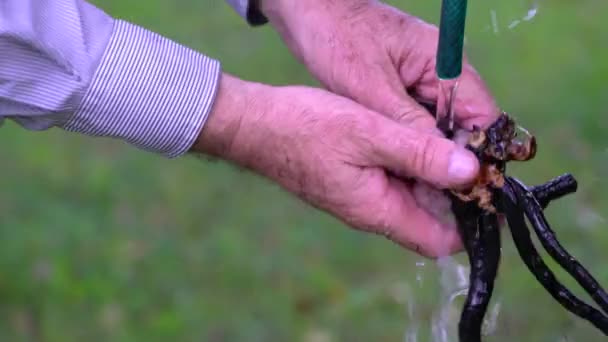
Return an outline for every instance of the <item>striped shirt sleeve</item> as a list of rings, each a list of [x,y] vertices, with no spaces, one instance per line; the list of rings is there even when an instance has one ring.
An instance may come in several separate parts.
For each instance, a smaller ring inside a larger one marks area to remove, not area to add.
[[[158,153],[170,158],[180,156],[189,150],[202,129],[211,110],[219,81],[220,69],[219,62],[200,53],[131,23],[113,18],[84,0],[3,0],[0,9],[0,109],[0,118],[13,119],[27,129],[40,130],[57,127],[87,135],[120,139],[144,150]]]

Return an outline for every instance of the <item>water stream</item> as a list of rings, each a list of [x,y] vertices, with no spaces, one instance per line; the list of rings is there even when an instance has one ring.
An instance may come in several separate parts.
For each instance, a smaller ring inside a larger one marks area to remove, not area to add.
[[[418,342],[421,335],[422,329],[428,329],[433,342],[445,342],[458,341],[457,334],[458,323],[462,306],[468,290],[469,282],[469,266],[460,262],[453,257],[445,257],[434,262],[416,261],[416,286],[409,287],[407,312],[409,323],[404,335],[404,342]],[[489,10],[490,23],[488,27],[494,34],[499,34],[503,28],[513,30],[521,24],[533,20],[539,12],[539,0],[523,0],[519,3],[526,9],[522,12],[516,11],[501,16],[501,12],[494,8]],[[440,289],[439,298],[434,304],[435,308],[431,320],[427,327],[420,317],[421,313],[417,312],[417,293],[432,282],[438,282]],[[457,96],[458,88],[458,79],[452,80],[440,80],[439,85],[437,103],[437,119],[449,118],[451,105]],[[482,333],[486,336],[494,334],[499,324],[499,316],[501,309],[501,301],[499,294],[495,294],[486,314]],[[425,279],[424,274],[437,274],[437,278],[431,279]],[[436,267],[437,272],[423,272],[428,267]]]
[[[469,281],[469,267],[452,257],[445,257],[437,260],[434,264],[423,261],[416,262],[416,286],[410,288],[407,295],[408,299],[407,311],[409,323],[404,335],[404,342],[420,342],[421,329],[428,329],[433,342],[457,342],[457,332],[461,309],[468,291]],[[425,286],[431,286],[434,281],[439,285],[440,291],[430,323],[426,327],[421,321],[416,304],[416,290],[420,290]],[[495,295],[484,320],[483,335],[492,335],[496,330],[498,325],[498,319],[501,307],[501,299]],[[431,274],[438,274],[438,278],[425,279],[423,274],[426,267],[434,267],[438,272],[426,272],[427,276]]]

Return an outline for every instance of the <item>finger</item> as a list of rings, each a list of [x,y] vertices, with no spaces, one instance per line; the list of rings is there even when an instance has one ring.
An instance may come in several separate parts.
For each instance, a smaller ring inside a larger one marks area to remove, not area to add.
[[[391,116],[392,119],[401,124],[421,132],[426,132],[438,136],[444,136],[438,128],[435,117],[420,104],[408,95],[396,108]]]
[[[470,184],[477,175],[479,167],[478,161],[472,153],[454,142],[428,133],[419,132],[414,129],[397,124],[387,120],[384,124],[380,125],[372,142],[368,157],[378,166],[391,170],[397,174],[415,178],[428,182],[440,188],[458,188]]]
[[[385,213],[385,220],[387,224],[381,234],[404,247],[413,250],[426,257],[435,258],[450,255],[462,250],[462,243],[455,224],[451,222],[442,221],[421,207],[412,194],[410,187],[396,178],[389,178],[389,190],[383,202],[378,200],[378,204],[389,203],[388,209]]]
[[[393,64],[388,60],[375,63],[361,63],[357,69],[358,76],[355,77],[352,72],[348,77],[347,88],[343,90],[345,96],[347,96],[366,107],[382,114],[402,124],[429,132],[440,133],[436,128],[436,122],[433,116],[427,110],[411,97],[407,93]],[[359,80],[354,83],[353,80]]]
[[[463,67],[463,72],[460,78],[454,104],[454,109],[457,114],[458,121],[461,126],[467,129],[472,129],[474,125],[485,128],[494,122],[499,117],[499,110],[494,99],[486,85],[479,75],[471,65],[465,64]]]
[[[469,64],[465,62],[462,73],[458,80],[458,85],[454,105],[454,112],[456,116],[457,123],[462,127],[471,131],[474,125],[484,128],[488,127],[492,123],[498,118],[500,112],[495,101],[486,85],[474,68]],[[434,70],[434,65],[421,80],[419,80],[415,89],[417,96],[426,100],[433,102],[437,102],[439,83],[435,73],[430,70]],[[404,82],[412,82],[407,80],[409,76],[406,68],[401,68],[401,75]]]

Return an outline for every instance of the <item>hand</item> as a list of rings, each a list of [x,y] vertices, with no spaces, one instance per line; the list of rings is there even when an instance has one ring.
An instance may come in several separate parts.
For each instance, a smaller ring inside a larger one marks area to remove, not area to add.
[[[395,175],[416,177],[442,188],[459,186],[469,182],[478,172],[475,158],[470,152],[450,141],[395,122],[352,101],[319,89],[303,87],[274,87],[242,81],[223,74],[212,113],[195,146],[195,150],[231,161],[271,179],[312,205],[328,212],[354,228],[383,235],[404,246],[426,256],[435,257],[452,253],[460,248],[460,241],[453,223],[445,222],[419,207],[414,197],[412,184]]]
[[[423,130],[433,130],[436,121],[412,98],[417,98],[436,103],[438,83],[435,73],[435,59],[438,40],[438,31],[436,27],[387,5],[371,0],[297,0],[262,0],[261,9],[294,53],[323,85],[333,92],[344,96],[400,122],[409,124]],[[498,110],[488,90],[479,76],[465,60],[455,103],[456,120],[463,127],[469,129],[474,125],[486,127],[497,118]]]

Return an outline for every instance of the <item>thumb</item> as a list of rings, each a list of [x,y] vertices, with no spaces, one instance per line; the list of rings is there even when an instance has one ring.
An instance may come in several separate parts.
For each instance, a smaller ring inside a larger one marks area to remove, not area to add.
[[[456,188],[471,183],[479,171],[479,165],[475,156],[469,151],[450,140],[432,134],[419,131],[387,120],[381,127],[377,137],[373,139],[372,158],[380,166],[390,170],[399,175],[415,178],[429,182],[441,188]]]
[[[354,99],[359,103],[386,116],[403,125],[414,127],[419,130],[430,132],[440,133],[436,127],[436,121],[433,115],[427,111],[424,107],[408,94],[391,64],[390,70],[382,70],[372,74],[366,83],[366,87],[359,90],[360,94]]]

